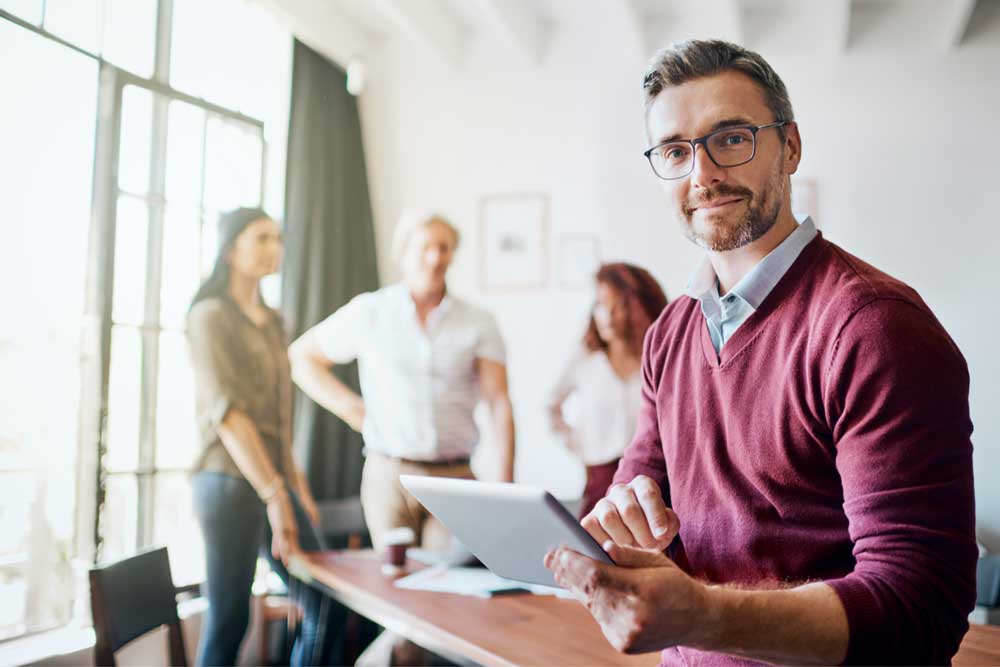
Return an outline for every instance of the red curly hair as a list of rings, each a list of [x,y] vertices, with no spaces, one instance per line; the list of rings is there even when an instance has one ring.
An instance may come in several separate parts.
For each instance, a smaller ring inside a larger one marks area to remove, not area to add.
[[[618,262],[603,264],[595,275],[596,283],[605,285],[615,291],[626,303],[628,311],[628,329],[626,336],[631,351],[637,355],[641,354],[644,335],[649,327],[667,304],[668,300],[665,293],[657,281],[647,270],[631,264]],[[599,334],[592,314],[583,341],[584,345],[589,351],[606,350],[607,344]]]

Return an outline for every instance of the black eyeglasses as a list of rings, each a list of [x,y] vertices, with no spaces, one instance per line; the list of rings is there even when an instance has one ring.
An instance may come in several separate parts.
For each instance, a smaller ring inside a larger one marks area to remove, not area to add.
[[[741,126],[725,127],[695,139],[670,141],[653,147],[644,152],[655,174],[661,179],[672,180],[683,178],[690,174],[694,168],[697,145],[701,144],[709,158],[719,167],[733,167],[748,163],[754,158],[756,150],[756,135],[760,130],[784,126],[790,121],[782,120],[770,124],[755,126]]]

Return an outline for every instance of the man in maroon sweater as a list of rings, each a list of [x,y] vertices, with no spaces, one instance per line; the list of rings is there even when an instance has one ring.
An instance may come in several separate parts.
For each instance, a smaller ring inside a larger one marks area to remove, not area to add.
[[[563,548],[546,555],[546,566],[585,603],[615,647],[632,653],[661,649],[664,664],[735,664],[753,662],[888,664],[948,663],[960,644],[975,597],[974,498],[967,367],[958,349],[920,297],[909,287],[842,250],[791,213],[789,179],[800,161],[801,141],[784,84],[761,56],[724,42],[688,42],[660,52],[645,76],[647,156],[687,237],[708,251],[706,261],[684,296],[671,303],[647,334],[643,357],[643,403],[637,432],[619,467],[613,488],[582,522],[617,564],[605,565]]]

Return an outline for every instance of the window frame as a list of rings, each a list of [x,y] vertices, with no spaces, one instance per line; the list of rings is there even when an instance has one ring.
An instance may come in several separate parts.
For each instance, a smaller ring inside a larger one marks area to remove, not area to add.
[[[154,69],[151,79],[135,75],[45,29],[45,5],[38,25],[0,8],[0,18],[97,61],[99,68],[91,208],[85,264],[85,287],[81,350],[81,381],[78,423],[74,555],[74,578],[85,579],[88,567],[100,561],[103,510],[108,479],[128,474],[136,479],[139,500],[136,550],[151,543],[155,532],[156,475],[187,472],[186,468],[156,467],[156,424],[160,334],[178,329],[162,324],[160,309],[164,219],[168,203],[165,197],[168,115],[170,102],[177,100],[205,111],[204,131],[212,118],[237,123],[255,133],[260,138],[261,154],[258,206],[265,197],[268,151],[263,121],[173,88],[169,79],[174,0],[157,0]],[[108,471],[103,463],[107,454],[112,332],[115,326],[134,326],[116,323],[112,317],[118,200],[121,196],[138,197],[149,211],[146,256],[146,281],[143,322],[137,326],[141,339],[139,464],[134,471]],[[118,177],[123,92],[130,85],[153,93],[153,107],[149,187],[146,196],[121,190]],[[89,619],[89,602],[80,595],[86,587],[76,580],[71,600],[75,619]],[[202,196],[197,209],[205,228],[204,184],[206,175],[202,169]],[[2,641],[11,641],[52,628],[35,628]],[[202,132],[203,165],[208,133]]]

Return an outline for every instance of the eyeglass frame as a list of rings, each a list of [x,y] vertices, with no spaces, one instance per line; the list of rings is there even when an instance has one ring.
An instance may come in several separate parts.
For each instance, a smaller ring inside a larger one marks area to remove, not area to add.
[[[749,125],[735,125],[719,128],[701,137],[689,140],[679,139],[662,142],[648,149],[643,153],[655,175],[662,180],[678,180],[689,176],[694,170],[697,154],[697,148],[699,144],[703,146],[706,154],[717,167],[726,168],[741,166],[752,161],[756,154],[756,135],[760,130],[784,126],[795,121],[780,120],[772,123],[757,126]],[[710,150],[707,143],[708,138],[723,132],[735,130],[736,129],[747,129],[751,131],[753,139],[752,153],[749,158],[744,161],[730,165],[722,165],[715,159]],[[689,170],[681,175],[673,177],[664,177],[659,174],[652,162],[651,154],[658,149],[668,144],[686,143],[691,145],[692,153]]]

